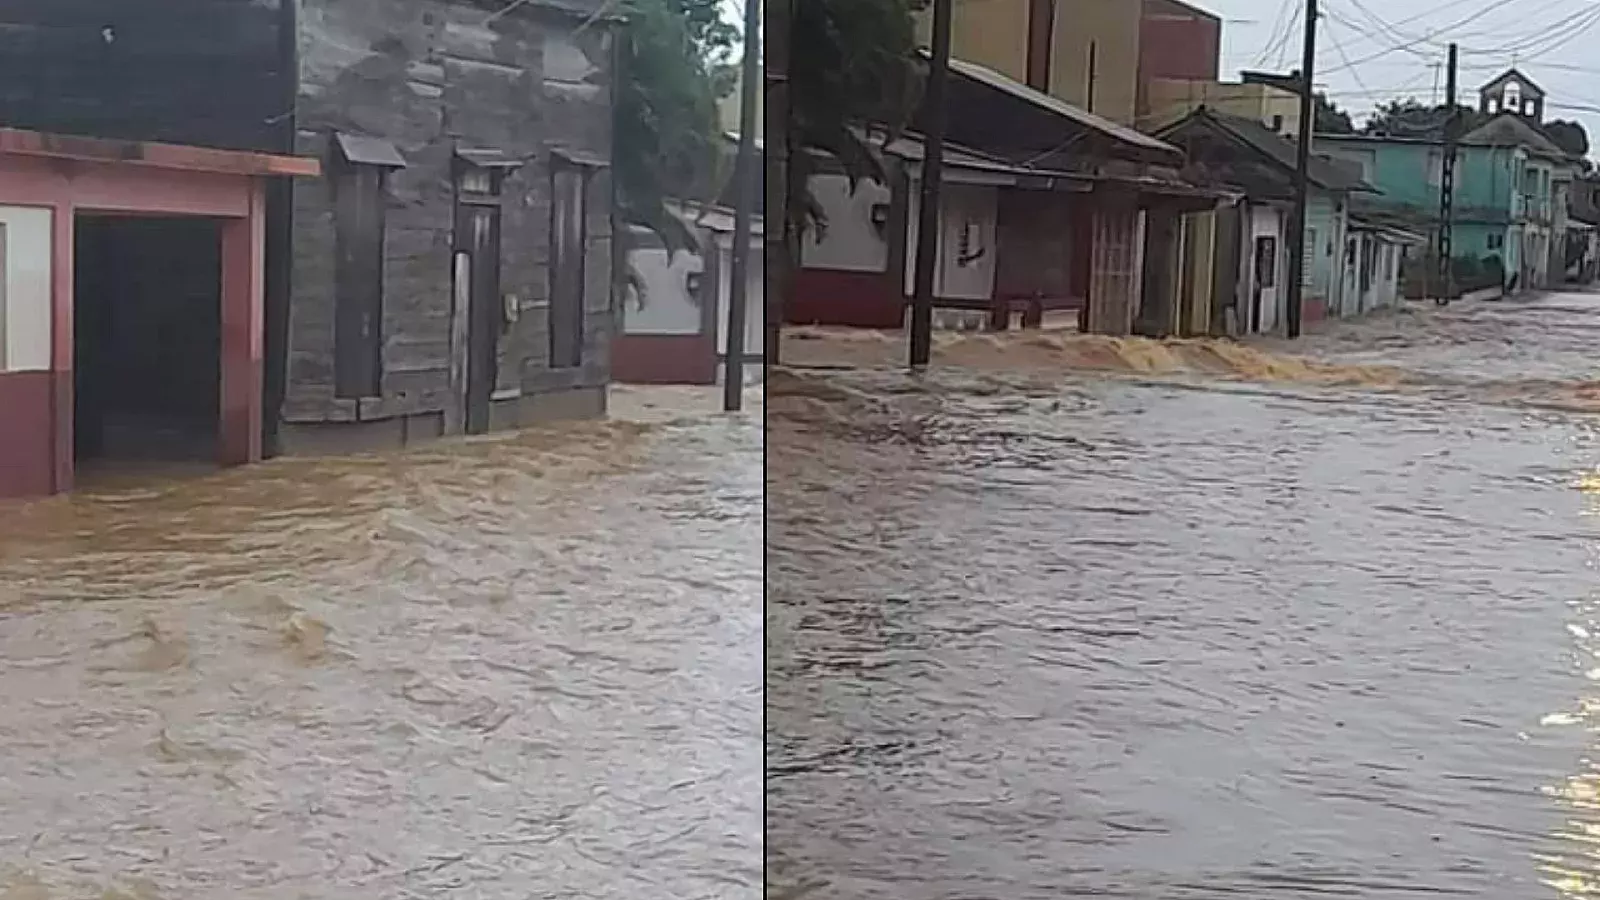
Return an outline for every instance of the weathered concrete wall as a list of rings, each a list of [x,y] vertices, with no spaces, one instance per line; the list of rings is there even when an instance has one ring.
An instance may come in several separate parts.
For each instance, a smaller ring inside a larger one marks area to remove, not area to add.
[[[358,401],[334,397],[334,229],[331,182],[300,182],[296,188],[294,299],[290,328],[288,422],[368,421],[448,411],[456,402],[449,381],[454,207],[451,164],[454,147],[492,149],[532,161],[507,179],[503,192],[501,291],[518,297],[519,315],[500,335],[497,393],[539,393],[602,388],[609,379],[610,344],[615,325],[611,288],[610,177],[604,170],[593,178],[589,193],[583,365],[554,371],[548,366],[548,266],[550,254],[550,147],[555,146],[610,159],[612,47],[609,24],[582,13],[599,9],[599,0],[565,0],[558,5],[536,0],[502,16],[504,4],[480,5],[463,0],[304,0],[300,20],[300,152],[327,156],[329,134],[341,131],[388,139],[400,149],[409,166],[390,175],[386,243],[382,396]]]
[[[280,31],[280,0],[6,0],[0,3],[0,121],[9,127],[140,140],[152,140],[244,149],[281,150],[283,145],[284,67]]]

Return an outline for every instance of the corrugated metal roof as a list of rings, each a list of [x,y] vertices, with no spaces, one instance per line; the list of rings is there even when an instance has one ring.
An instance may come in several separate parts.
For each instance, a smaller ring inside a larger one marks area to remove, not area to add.
[[[1163,135],[1174,135],[1197,123],[1204,123],[1231,136],[1235,140],[1281,167],[1292,171],[1297,168],[1297,144],[1279,135],[1262,123],[1246,118],[1218,112],[1206,107],[1201,107],[1186,117],[1163,130]],[[1357,171],[1349,170],[1326,157],[1313,153],[1309,160],[1308,177],[1314,185],[1324,190],[1380,193],[1377,189],[1366,183]]]
[[[952,59],[949,66],[952,72],[1025,101],[1069,120],[1081,127],[1098,132],[1115,140],[1146,150],[1179,155],[1180,151],[1168,144],[1138,131],[1089,112],[1048,94],[1038,91],[989,68],[963,60]]]
[[[1083,180],[1079,174],[1019,165],[984,155],[967,147],[946,142],[944,146],[943,166],[950,168],[1018,176],[1041,176]],[[900,137],[883,148],[884,153],[912,162],[920,163],[925,158],[926,146],[920,135],[908,134]]]

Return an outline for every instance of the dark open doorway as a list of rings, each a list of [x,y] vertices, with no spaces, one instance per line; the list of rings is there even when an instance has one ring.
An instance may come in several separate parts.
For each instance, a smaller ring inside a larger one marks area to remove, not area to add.
[[[100,462],[216,462],[219,452],[221,357],[222,230],[220,221],[209,219],[78,215],[75,224],[74,309],[74,452],[80,468]]]

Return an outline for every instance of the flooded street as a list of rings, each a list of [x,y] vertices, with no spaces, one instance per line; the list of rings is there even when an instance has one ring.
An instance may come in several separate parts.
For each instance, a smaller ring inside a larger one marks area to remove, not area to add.
[[[974,900],[1038,898],[1600,898],[1600,532],[1600,295],[1571,294],[1525,303],[1465,304],[1328,327],[1295,347],[1311,360],[1287,359],[1287,346],[1115,340],[1050,335],[940,336],[935,368],[919,379],[892,370],[904,351],[888,337],[794,334],[785,352],[797,369],[769,383],[768,884],[779,898]]]
[[[613,421],[572,424],[386,456],[331,461],[287,460],[154,487],[105,484],[73,496],[4,511],[0,540],[0,897],[10,900],[57,898],[307,898],[754,897],[761,883],[762,406],[732,418],[641,395],[618,393]]]

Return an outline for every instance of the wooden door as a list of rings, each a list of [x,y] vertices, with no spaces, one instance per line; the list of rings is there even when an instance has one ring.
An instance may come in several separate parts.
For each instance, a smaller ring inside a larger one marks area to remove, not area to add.
[[[466,433],[479,434],[489,431],[491,401],[496,382],[498,340],[501,318],[500,281],[500,211],[499,206],[459,203],[455,233],[455,331],[464,351],[461,355],[462,376],[460,380]]]

